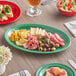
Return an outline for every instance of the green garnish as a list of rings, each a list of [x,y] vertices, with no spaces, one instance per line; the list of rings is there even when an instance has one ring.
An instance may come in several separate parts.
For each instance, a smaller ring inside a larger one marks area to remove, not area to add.
[[[0,13],[0,18],[3,18],[1,17],[6,16],[2,13]]]
[[[1,12],[1,8],[0,9]],[[0,6],[1,7],[1,4]]]
[[[10,13],[12,9],[11,9],[10,5],[7,5],[5,9],[4,7],[4,9],[6,13]]]
[[[67,6],[66,5],[62,7],[64,8],[65,10]]]
[[[76,6],[76,1],[74,2],[75,4]]]
[[[76,0],[75,2],[71,2],[71,5],[76,5]]]
[[[71,2],[71,5],[74,5],[74,2]]]
[[[62,0],[65,2],[67,0]]]

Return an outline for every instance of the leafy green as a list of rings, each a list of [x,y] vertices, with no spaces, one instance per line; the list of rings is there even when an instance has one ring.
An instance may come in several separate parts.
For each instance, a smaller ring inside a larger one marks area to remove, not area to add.
[[[75,2],[71,2],[71,5],[76,5],[76,0]]]
[[[71,5],[74,5],[74,2],[71,2]]]
[[[76,1],[74,2],[75,4],[76,6]]]
[[[67,0],[62,0],[65,2]]]
[[[1,4],[0,6],[0,12],[1,10]]]
[[[62,7],[64,8],[65,10],[67,6],[66,5]]]

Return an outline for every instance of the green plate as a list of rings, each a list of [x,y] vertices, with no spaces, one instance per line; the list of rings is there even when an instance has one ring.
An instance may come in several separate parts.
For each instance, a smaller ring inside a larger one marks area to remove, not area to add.
[[[50,26],[39,24],[19,24],[21,25],[16,25],[9,28],[8,29],[5,33],[4,37],[7,42],[14,47],[23,51],[34,53],[47,54],[51,53],[55,53],[63,51],[69,47],[70,43],[70,39],[67,34],[58,29],[55,28]],[[24,49],[23,47],[17,46],[16,45],[14,42],[10,41],[9,36],[10,38],[11,32],[12,34],[14,30],[27,29],[28,30],[32,27],[36,27],[44,29],[48,32],[50,32],[54,34],[54,33],[58,33],[64,40],[65,45],[66,43],[65,47],[62,48],[62,47],[57,48],[56,51],[42,52],[41,52],[37,50],[32,50]]]
[[[51,64],[47,64],[43,66],[40,68],[39,69],[36,73],[36,76],[46,76],[46,70],[52,67],[59,67],[66,70],[68,75],[69,76],[75,76],[75,74],[73,70],[69,67],[63,64],[57,63],[49,63]]]

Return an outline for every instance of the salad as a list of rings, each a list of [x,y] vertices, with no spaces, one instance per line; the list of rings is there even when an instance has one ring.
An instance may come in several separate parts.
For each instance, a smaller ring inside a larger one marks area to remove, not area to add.
[[[59,5],[61,10],[69,12],[74,11],[76,11],[76,0],[59,0]]]
[[[54,51],[59,47],[64,47],[65,45],[64,40],[56,33],[53,34],[49,32],[45,32],[47,31],[44,29],[39,28],[35,28],[31,27],[30,30],[23,29],[19,30],[14,30],[12,34],[10,35],[10,39],[13,43],[14,41],[16,45],[22,47],[24,47],[26,49],[32,50],[36,49],[42,52],[45,51],[43,52]]]
[[[46,70],[46,76],[68,76],[66,70],[62,69],[58,67],[51,67],[50,69]]]

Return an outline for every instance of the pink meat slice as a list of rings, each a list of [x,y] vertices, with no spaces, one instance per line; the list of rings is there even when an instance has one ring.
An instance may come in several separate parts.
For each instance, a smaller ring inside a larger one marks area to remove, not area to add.
[[[54,35],[56,39],[60,42],[61,42],[65,41],[56,33]]]
[[[60,46],[64,47],[65,45],[65,43],[63,42],[59,42]]]
[[[67,76],[67,72],[63,69],[63,71],[58,75],[61,76]]]
[[[38,45],[38,40],[36,36],[28,35],[27,40],[28,38],[28,43],[23,45],[25,49],[26,48],[27,48],[31,50],[34,49],[36,49]]]
[[[59,42],[55,37],[53,34],[50,38],[53,42],[58,43]]]

